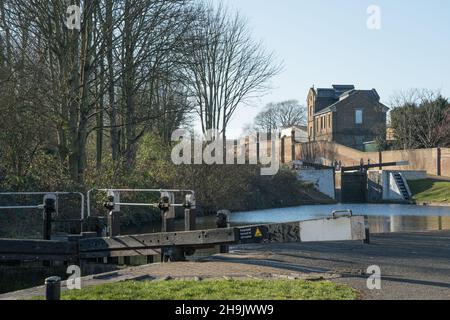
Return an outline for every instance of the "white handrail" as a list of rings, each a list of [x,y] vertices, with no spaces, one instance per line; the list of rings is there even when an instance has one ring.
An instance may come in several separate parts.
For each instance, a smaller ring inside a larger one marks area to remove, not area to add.
[[[84,221],[85,215],[85,197],[83,193],[79,192],[1,192],[0,196],[15,196],[38,195],[42,195],[44,196],[48,194],[61,195],[76,195],[80,196],[81,202],[81,221]],[[0,206],[0,210],[13,210],[17,209],[18,210],[33,209],[42,210],[45,206],[42,204],[36,204],[38,205],[24,206]]]
[[[195,196],[195,192],[192,190],[172,189],[174,190],[168,189],[99,189],[93,188],[87,192],[87,216],[91,218],[91,196],[92,192],[97,191],[103,192],[134,193],[163,193],[167,192],[168,193],[187,193],[191,194]],[[147,207],[153,207],[157,208],[157,205],[153,204],[145,203],[116,203],[116,205],[121,206]],[[171,204],[172,207],[181,207],[185,204]]]

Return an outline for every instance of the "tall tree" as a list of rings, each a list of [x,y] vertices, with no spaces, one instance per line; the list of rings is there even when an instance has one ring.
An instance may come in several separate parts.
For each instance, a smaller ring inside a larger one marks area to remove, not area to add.
[[[449,103],[439,92],[428,90],[422,90],[415,89],[397,94],[393,99],[393,108],[390,115],[391,121],[391,126],[394,130],[397,143],[397,147],[404,149],[429,148],[433,148],[438,147],[445,138],[439,129],[445,119],[445,113]]]
[[[213,130],[222,134],[223,139],[225,139],[228,125],[238,107],[251,99],[264,93],[268,88],[267,82],[280,71],[280,65],[274,64],[275,58],[273,54],[267,52],[261,44],[253,40],[249,31],[246,20],[237,13],[231,16],[226,8],[221,5],[216,6],[206,5],[199,14],[199,18],[190,35],[193,39],[187,62],[187,78],[192,80],[191,86],[200,117],[203,131]]]

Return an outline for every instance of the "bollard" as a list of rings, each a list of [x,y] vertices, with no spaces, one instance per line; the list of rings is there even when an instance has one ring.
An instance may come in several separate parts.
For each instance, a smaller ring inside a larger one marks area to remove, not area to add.
[[[365,244],[370,244],[370,235],[369,220],[368,216],[365,216],[365,240],[362,242]]]
[[[107,219],[107,236],[111,238],[115,237],[120,235],[120,207],[116,205],[116,203],[118,196],[111,192],[108,196],[107,201],[103,206],[108,210]],[[116,257],[107,257],[107,263],[116,265],[119,264],[119,259]]]
[[[52,232],[52,216],[56,211],[56,196],[53,194],[47,194],[44,198],[44,202],[43,223],[43,239],[46,240],[51,240]]]
[[[364,241],[364,244],[370,244],[370,231],[368,227],[367,226],[365,230],[366,238]]]
[[[230,212],[226,210],[220,210],[222,211],[218,211],[217,216],[216,224],[217,228],[221,229],[228,228],[230,227],[229,220],[229,218]],[[229,246],[227,245],[221,245],[220,248],[220,253],[223,254],[229,253]]]
[[[61,300],[61,278],[56,276],[54,277],[50,277],[45,280],[46,298],[47,301],[56,301]]]
[[[184,204],[185,210],[185,231],[191,231],[196,230],[196,203],[195,196],[194,194],[190,194],[186,196],[185,206]]]
[[[108,210],[107,219],[107,233],[108,237],[115,237],[120,235],[120,213],[117,209],[117,207],[115,204],[116,199],[113,195],[109,195],[111,196],[108,196],[108,200],[104,205],[104,207]]]

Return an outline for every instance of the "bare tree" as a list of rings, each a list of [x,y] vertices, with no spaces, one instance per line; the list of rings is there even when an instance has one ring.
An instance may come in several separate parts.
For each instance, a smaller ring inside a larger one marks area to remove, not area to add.
[[[273,63],[275,59],[273,54],[267,53],[261,43],[253,41],[247,25],[247,21],[237,13],[231,18],[227,9],[221,5],[215,7],[207,4],[201,11],[196,25],[191,32],[192,48],[188,53],[187,62],[187,79],[192,79],[191,86],[200,117],[203,131],[214,130],[222,134],[225,140],[227,127],[237,108],[251,99],[262,94],[268,89],[267,81],[280,71],[280,66]]]
[[[398,146],[404,149],[427,148],[432,148],[437,147],[444,138],[438,129],[441,125],[445,118],[445,111],[448,106],[448,102],[439,92],[428,90],[413,89],[408,91],[397,94],[392,101],[393,110],[391,112],[391,125],[394,130]]]
[[[144,0],[140,1],[122,0],[0,0],[0,107],[2,114],[0,125],[8,130],[0,133],[0,156],[15,175],[22,177],[39,152],[48,152],[59,164],[59,168],[74,181],[83,183],[87,170],[95,166],[98,170],[110,159],[115,168],[134,169],[138,147],[144,136],[149,133],[160,135],[168,143],[173,130],[188,125],[197,106],[205,129],[220,129],[225,138],[227,125],[238,106],[254,96],[262,94],[267,87],[267,80],[279,70],[271,64],[273,56],[266,53],[261,44],[252,41],[244,19],[237,15],[230,17],[225,9],[199,4],[194,0]],[[69,28],[66,24],[68,7],[72,5],[79,6],[82,15],[80,29]]]
[[[256,130],[261,130],[269,132],[282,128],[287,128],[299,126],[304,126],[306,123],[306,119],[307,115],[305,107],[299,104],[298,100],[289,100],[284,102],[276,103],[271,103],[266,106],[263,111],[259,113],[256,117],[254,122],[254,126]]]

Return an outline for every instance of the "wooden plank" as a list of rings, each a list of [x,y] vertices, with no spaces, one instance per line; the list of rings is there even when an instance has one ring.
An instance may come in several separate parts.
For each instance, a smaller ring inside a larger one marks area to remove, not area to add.
[[[63,241],[32,240],[20,240],[0,239],[0,255],[12,253],[21,254],[42,255],[46,254],[55,255],[73,255],[77,254],[77,244],[73,242]]]
[[[32,262],[49,261],[67,261],[69,262],[78,260],[78,255],[75,254],[71,255],[59,255],[45,254],[13,253],[0,253],[0,261],[28,261]]]
[[[75,261],[78,257],[78,253],[77,244],[73,242],[63,241],[30,240],[20,240],[0,239],[0,261]]]
[[[80,253],[80,259],[102,258],[106,258],[111,257],[109,258],[125,257],[148,256],[155,256],[161,254],[161,250],[153,249],[135,249],[133,250],[122,249],[118,250],[102,251],[90,252],[86,252]]]
[[[336,219],[332,218],[290,223],[250,226],[246,227],[180,232],[175,232],[107,238],[85,239],[80,241],[79,246],[81,257],[125,256],[130,254],[137,255],[143,250],[148,250],[173,246],[198,248],[213,245],[263,243],[281,243],[323,241],[342,241],[365,240],[365,230],[364,217],[342,217]],[[118,253],[119,251],[128,253]]]
[[[209,245],[221,243],[235,243],[235,229],[231,228],[226,229],[218,229],[197,231],[181,232],[175,232],[152,234],[116,237],[112,238],[105,238],[87,239],[79,241],[79,249],[81,253],[93,252],[105,250],[132,250],[146,248],[158,248],[174,246],[196,246]]]

